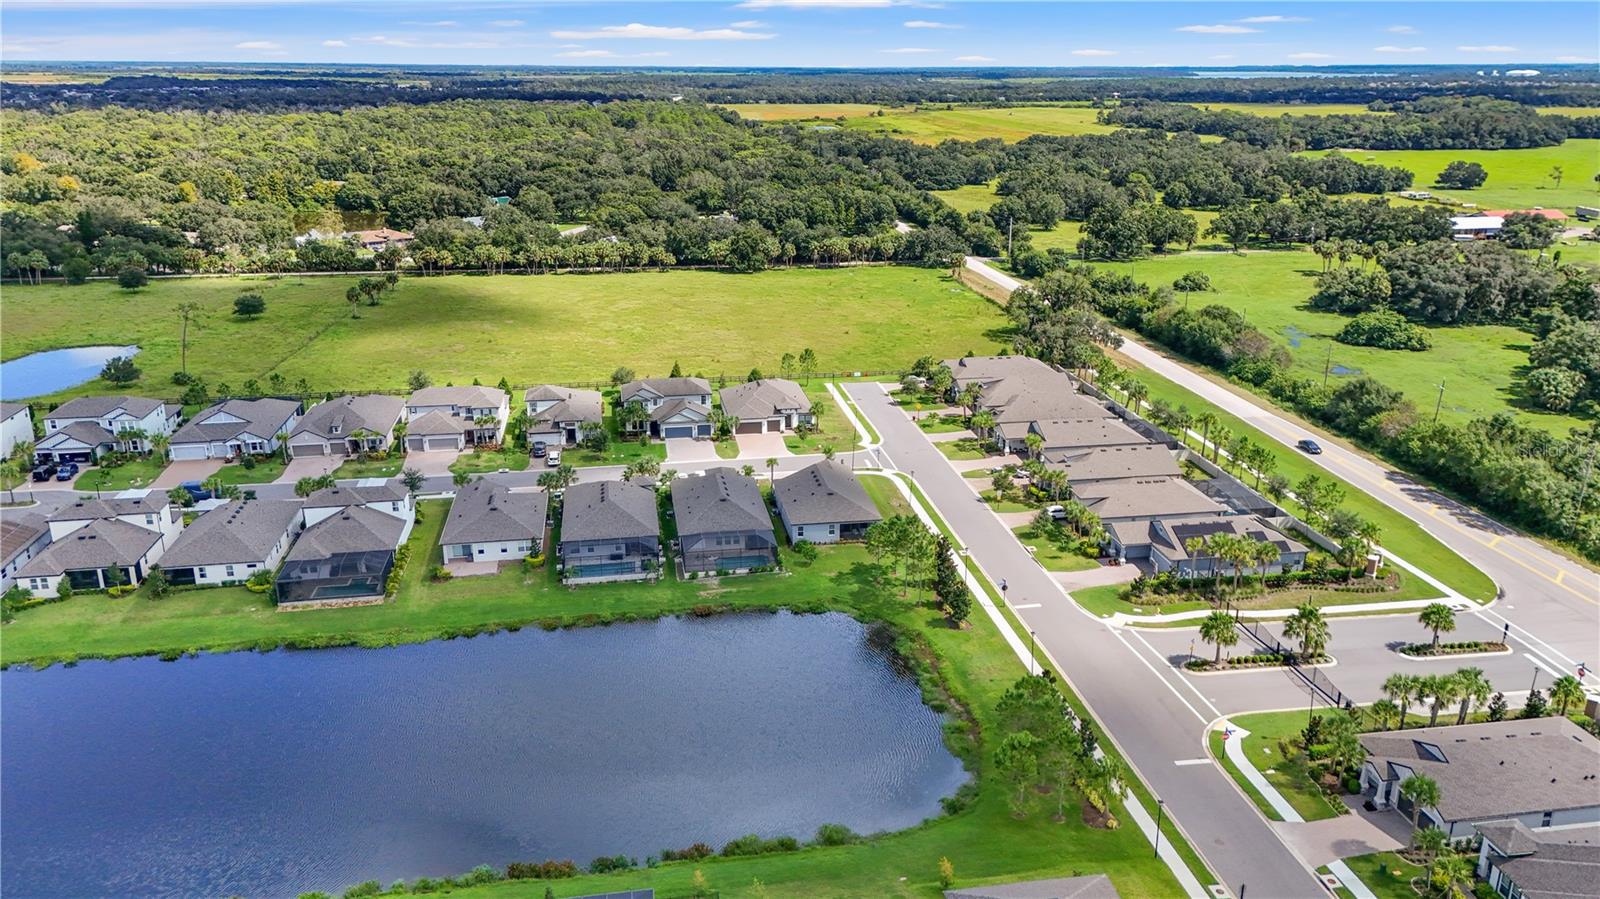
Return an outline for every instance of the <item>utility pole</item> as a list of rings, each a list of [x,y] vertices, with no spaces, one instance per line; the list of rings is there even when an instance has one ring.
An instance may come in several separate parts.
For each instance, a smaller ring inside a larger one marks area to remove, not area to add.
[[[1441,378],[1440,384],[1436,385],[1438,389],[1438,393],[1436,401],[1436,407],[1432,422],[1437,423],[1442,405],[1442,398],[1445,387],[1445,379]]]
[[[1007,252],[1008,257],[1013,257],[1013,239],[1014,217],[1008,219],[1007,240],[1008,247]]]
[[[1329,342],[1324,371],[1323,387],[1326,388],[1331,366],[1331,359],[1332,343]]]

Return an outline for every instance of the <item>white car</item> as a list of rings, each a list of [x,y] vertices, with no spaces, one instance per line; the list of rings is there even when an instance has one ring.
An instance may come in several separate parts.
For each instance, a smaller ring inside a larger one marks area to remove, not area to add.
[[[1052,505],[1045,508],[1045,512],[1053,519],[1058,520],[1065,520],[1067,516],[1064,507],[1060,505]]]
[[[545,466],[552,468],[559,467],[561,463],[561,451],[552,449],[547,452]]]

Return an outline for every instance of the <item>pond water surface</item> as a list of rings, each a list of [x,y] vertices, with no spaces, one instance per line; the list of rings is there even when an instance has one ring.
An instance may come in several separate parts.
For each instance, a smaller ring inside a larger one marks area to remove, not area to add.
[[[168,895],[292,896],[305,889],[339,890],[358,881],[458,874],[478,865],[623,853],[639,858],[702,840],[716,846],[745,832],[809,838],[821,823],[839,822],[863,833],[902,828],[933,815],[968,776],[942,743],[942,721],[863,625],[846,616],[778,613],[680,619],[554,632],[536,630],[383,649],[224,654],[167,662],[139,659],[0,673],[0,815],[0,891],[9,897]]]
[[[133,356],[139,352],[138,346],[90,346],[43,351],[0,363],[0,397],[9,400],[20,400],[52,393],[80,385],[98,377],[106,361],[117,356]]]

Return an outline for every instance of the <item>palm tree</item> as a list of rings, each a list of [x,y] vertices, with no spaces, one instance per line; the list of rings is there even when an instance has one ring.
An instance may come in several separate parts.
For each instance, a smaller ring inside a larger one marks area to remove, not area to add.
[[[992,412],[988,410],[980,410],[969,418],[969,427],[977,436],[987,436],[995,426],[995,420]],[[1037,436],[1031,434],[1028,436]]]
[[[1429,878],[1432,878],[1434,863],[1441,854],[1445,852],[1449,842],[1448,836],[1441,829],[1434,827],[1426,827],[1414,836],[1414,846],[1417,852],[1424,856]]]
[[[1210,431],[1218,422],[1217,416],[1212,412],[1207,410],[1194,414],[1192,422],[1192,426],[1201,430],[1202,445],[1201,449],[1203,455],[1206,444],[1209,440]]]
[[[1430,708],[1430,727],[1436,726],[1438,714],[1442,707],[1457,700],[1461,695],[1461,682],[1453,672],[1452,674],[1425,676],[1426,694],[1432,700]]]
[[[1169,421],[1171,428],[1175,431],[1183,444],[1187,445],[1188,437],[1188,430],[1193,422],[1193,418],[1186,406],[1180,405],[1171,415]]]
[[[1400,795],[1412,803],[1411,820],[1415,838],[1418,831],[1418,822],[1422,806],[1436,807],[1440,799],[1440,790],[1437,782],[1427,775],[1413,775],[1400,784]]]
[[[1200,636],[1203,642],[1215,644],[1217,648],[1213,663],[1220,666],[1220,657],[1223,646],[1234,646],[1239,639],[1233,618],[1226,611],[1216,610],[1202,620],[1200,627]]]
[[[1464,724],[1473,705],[1481,706],[1487,703],[1492,692],[1492,685],[1485,677],[1482,669],[1475,667],[1463,667],[1454,674],[1460,693],[1460,706],[1457,724]]]
[[[1434,864],[1430,880],[1449,897],[1469,897],[1471,892],[1463,887],[1470,887],[1473,881],[1473,866],[1466,857],[1452,853],[1439,858]]]
[[[1400,714],[1400,709],[1397,703],[1389,699],[1382,699],[1373,703],[1368,709],[1368,713],[1381,730],[1387,730]]]
[[[1263,578],[1267,575],[1267,567],[1280,559],[1280,552],[1277,546],[1269,541],[1256,541],[1252,548],[1253,560],[1259,569]]]
[[[1419,616],[1419,622],[1433,632],[1432,647],[1436,652],[1439,645],[1441,632],[1453,632],[1455,628],[1454,611],[1447,604],[1435,602],[1425,607]]]
[[[769,457],[765,461],[765,465],[769,471],[769,486],[774,483],[775,473],[775,468],[778,463],[776,458]]]
[[[1198,536],[1185,539],[1184,547],[1190,558],[1190,577],[1196,576],[1198,572],[1197,562],[1206,552],[1206,538]]]
[[[1389,676],[1382,685],[1382,689],[1386,696],[1399,707],[1399,728],[1403,730],[1407,713],[1410,707],[1420,695],[1420,678],[1415,675],[1396,673]]]
[[[1570,705],[1583,702],[1584,694],[1581,683],[1572,675],[1563,675],[1552,683],[1549,692],[1549,700],[1556,705],[1557,714],[1565,716]]]
[[[1037,458],[1040,452],[1043,447],[1044,441],[1040,434],[1030,431],[1024,438],[1025,447],[1029,458]]]
[[[1136,414],[1149,394],[1149,389],[1147,385],[1135,379],[1130,379],[1125,389],[1129,399],[1129,407]]]
[[[1302,657],[1309,660],[1320,656],[1328,638],[1329,630],[1327,622],[1320,610],[1308,601],[1300,606],[1296,610],[1284,623],[1284,633],[1287,638],[1301,642]]]

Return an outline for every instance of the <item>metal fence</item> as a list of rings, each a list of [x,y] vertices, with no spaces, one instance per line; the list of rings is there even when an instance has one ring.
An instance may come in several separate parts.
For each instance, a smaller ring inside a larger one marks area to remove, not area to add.
[[[1287,669],[1298,677],[1331,707],[1348,709],[1354,707],[1354,701],[1340,690],[1322,670],[1314,667],[1302,665],[1298,654],[1293,647],[1282,644],[1275,635],[1260,622],[1244,618],[1240,609],[1229,601],[1223,599],[1222,606],[1233,617],[1236,627],[1259,645],[1264,652],[1282,657]]]

